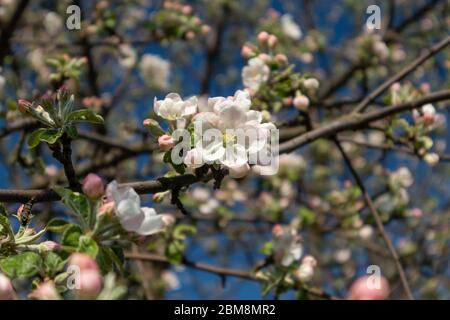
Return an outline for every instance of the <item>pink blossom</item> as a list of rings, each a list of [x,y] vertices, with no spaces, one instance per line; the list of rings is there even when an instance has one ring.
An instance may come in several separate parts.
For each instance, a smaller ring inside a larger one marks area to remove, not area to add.
[[[364,276],[357,279],[350,287],[349,292],[348,299],[355,300],[384,300],[388,298],[390,289],[387,280],[383,277],[379,278],[379,283],[375,283],[377,279],[372,278],[376,276]]]
[[[0,300],[12,300],[14,296],[14,289],[10,280],[10,279],[3,274],[0,273]]]
[[[257,37],[260,42],[264,42],[268,41],[270,34],[265,31],[263,31],[259,33]]]
[[[97,199],[101,197],[104,193],[105,192],[105,188],[104,184],[102,180],[98,175],[91,173],[87,175],[83,181],[82,187],[83,193],[87,196],[92,199]]]
[[[88,255],[84,253],[83,253],[75,252],[77,253],[73,253],[69,258],[69,262],[68,265],[74,265],[78,266],[81,270],[97,270],[98,268],[96,261]]]
[[[79,288],[76,289],[76,295],[83,299],[92,299],[96,297],[100,292],[102,288],[102,278],[98,270],[90,269],[85,270],[81,270],[79,277]]]
[[[158,144],[161,150],[163,151],[167,151],[173,148],[174,144],[174,139],[169,135],[163,135],[158,138]]]

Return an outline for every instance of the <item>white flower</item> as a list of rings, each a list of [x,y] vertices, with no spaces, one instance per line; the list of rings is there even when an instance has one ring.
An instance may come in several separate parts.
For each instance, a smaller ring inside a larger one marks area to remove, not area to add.
[[[63,21],[62,19],[57,13],[53,12],[48,12],[45,16],[44,21],[44,25],[46,30],[51,36],[55,36],[59,34],[61,31],[63,27]]]
[[[284,14],[281,18],[281,25],[283,33],[288,37],[295,40],[299,40],[302,36],[302,31],[299,25],[294,22],[292,16],[289,14]]]
[[[412,176],[411,173],[407,167],[402,167],[397,170],[396,171],[391,173],[391,181],[394,185],[398,185],[404,188],[408,188],[412,185],[414,181]]]
[[[133,47],[127,44],[123,44],[119,46],[119,49],[120,63],[124,68],[129,69],[133,68],[136,63],[137,59],[137,54]]]
[[[242,169],[247,169],[245,165],[248,160],[248,156],[255,154],[264,148],[270,131],[276,127],[271,123],[262,123],[262,115],[259,111],[249,110],[251,103],[248,92],[244,91],[237,91],[234,97],[228,99],[221,97],[212,98],[208,100],[208,108],[211,112],[204,112],[200,113],[194,118],[195,130],[197,137],[196,149],[201,153],[205,162],[218,162],[229,168],[238,175],[244,174]],[[209,133],[214,133],[214,137],[208,137]]]
[[[150,235],[163,230],[165,225],[161,215],[158,215],[153,208],[143,207],[141,209],[141,204],[139,196],[133,188],[129,187],[118,187],[117,182],[113,181],[108,186],[107,193],[113,200],[115,204],[115,209],[116,215],[119,219],[122,226],[126,231],[133,232],[142,235]]]
[[[424,158],[425,162],[431,166],[433,166],[440,162],[439,161],[440,159],[438,154],[434,153],[429,153],[424,156]]]
[[[300,239],[295,230],[290,230],[282,229],[280,233],[275,236],[273,243],[273,247],[274,259],[283,266],[287,267],[287,266],[291,265],[294,261],[298,261],[301,257],[303,252],[303,247],[300,241]]]
[[[169,86],[170,66],[170,62],[162,58],[157,55],[149,54],[144,54],[141,59],[139,66],[139,70],[142,77],[148,85],[154,86],[158,89],[167,89]]]
[[[197,110],[197,106],[198,102],[196,96],[192,97],[187,100],[183,101],[179,95],[175,93],[169,93],[164,100],[157,100],[155,97],[154,104],[154,112],[159,116],[167,120],[171,121],[180,120],[191,115],[195,114]]]
[[[270,72],[269,67],[265,64],[263,60],[258,57],[254,57],[248,61],[248,65],[243,68],[242,73],[243,82],[244,86],[254,91],[257,91],[262,83],[268,80]]]

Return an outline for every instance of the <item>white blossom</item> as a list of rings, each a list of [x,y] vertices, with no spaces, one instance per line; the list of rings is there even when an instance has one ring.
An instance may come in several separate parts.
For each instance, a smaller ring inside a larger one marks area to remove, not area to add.
[[[269,67],[265,63],[263,60],[258,57],[254,57],[248,61],[248,65],[243,68],[242,73],[243,82],[244,86],[254,91],[257,91],[263,82],[267,81],[269,77],[270,71]]]
[[[151,54],[144,54],[141,59],[139,66],[140,75],[145,81],[148,84],[162,90],[169,88],[170,65],[170,61],[164,59],[157,55]]]
[[[43,23],[46,30],[51,36],[55,36],[62,31],[63,25],[63,21],[61,17],[56,13],[54,12],[49,12],[45,15]]]
[[[172,121],[179,120],[184,118],[196,114],[198,101],[195,96],[183,101],[179,94],[173,93],[169,93],[164,100],[157,100],[155,97],[154,104],[154,112],[159,116],[167,120]]]
[[[289,14],[284,14],[281,18],[281,25],[283,33],[288,37],[295,40],[299,40],[302,36],[302,31],[299,25],[297,24],[293,21],[293,17]]]
[[[133,68],[137,61],[137,54],[134,48],[127,44],[123,44],[119,46],[119,61],[122,66],[127,69],[129,69]]]
[[[116,215],[119,219],[122,226],[126,231],[133,232],[142,235],[150,235],[162,231],[165,225],[161,215],[158,215],[153,208],[145,207],[141,207],[141,204],[139,196],[133,188],[129,187],[119,187],[115,180],[108,185],[107,194],[115,203],[115,211]]]
[[[303,247],[300,241],[300,239],[295,230],[285,229],[281,229],[281,232],[275,235],[273,242],[273,248],[274,258],[277,262],[286,267],[291,265],[294,261],[298,261],[301,257],[303,252]]]

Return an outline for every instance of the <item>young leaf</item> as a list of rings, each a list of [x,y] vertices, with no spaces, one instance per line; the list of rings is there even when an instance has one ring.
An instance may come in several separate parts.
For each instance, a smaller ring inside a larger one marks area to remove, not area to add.
[[[81,236],[79,239],[79,243],[78,250],[79,252],[83,252],[95,259],[99,251],[99,248],[95,240],[88,236]]]
[[[81,109],[83,110],[78,110],[71,113],[68,118],[69,121],[78,122],[89,122],[93,123],[102,124],[104,123],[104,119],[102,117],[91,110],[87,109]]]
[[[38,253],[32,252],[25,252],[20,254],[8,257],[0,260],[0,268],[4,273],[13,278],[17,277],[22,278],[31,277],[38,273],[42,266],[42,259]]]
[[[51,220],[50,221],[47,225],[46,229],[49,231],[56,233],[62,233],[70,227],[70,223],[68,221],[61,219],[56,218]]]
[[[32,149],[39,145],[40,141],[40,137],[46,130],[45,128],[41,128],[36,130],[32,133],[31,134],[28,139],[28,148],[31,149]]]
[[[72,210],[75,214],[85,226],[89,226],[89,219],[91,212],[91,205],[89,200],[83,194],[67,189],[60,187],[56,186],[53,188],[57,194],[61,196],[63,203]]]

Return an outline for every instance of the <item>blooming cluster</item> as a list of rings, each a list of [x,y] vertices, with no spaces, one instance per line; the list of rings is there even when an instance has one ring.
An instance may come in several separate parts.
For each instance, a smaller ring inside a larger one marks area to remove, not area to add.
[[[157,55],[151,54],[144,54],[141,59],[139,66],[140,75],[144,79],[145,83],[152,87],[155,87],[156,89],[163,90],[167,89],[169,86],[170,66],[170,62],[164,59]]]
[[[210,98],[206,101],[194,97],[184,100],[176,93],[170,93],[162,101],[155,98],[154,107],[154,113],[169,122],[169,132],[159,129],[159,125],[150,119],[144,120],[144,125],[149,128],[152,133],[156,133],[160,149],[166,152],[167,158],[177,171],[184,172],[185,167],[191,170],[199,168],[205,165],[214,165],[216,169],[222,167],[229,170],[230,176],[237,178],[245,177],[251,169],[249,164],[266,166],[270,163],[265,163],[262,155],[267,155],[271,146],[270,139],[273,132],[277,129],[273,124],[264,120],[262,111],[251,110],[251,100],[247,91],[237,91],[233,97],[216,97]],[[179,151],[183,151],[181,157]]]

